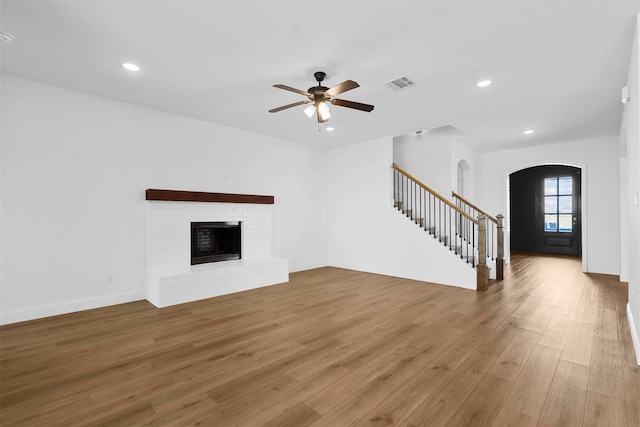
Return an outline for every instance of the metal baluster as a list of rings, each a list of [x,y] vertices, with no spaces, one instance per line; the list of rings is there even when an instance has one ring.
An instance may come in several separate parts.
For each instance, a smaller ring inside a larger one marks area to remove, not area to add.
[[[411,209],[412,209],[411,205],[412,201],[413,181],[409,180],[408,181],[408,187],[407,194],[408,200],[407,205],[407,209],[405,213],[406,216]]]
[[[409,180],[411,181],[408,181],[408,204],[406,213],[407,217],[409,212],[412,208],[412,201],[413,185],[413,181]]]
[[[422,227],[422,221],[419,219],[425,217],[422,211],[422,195],[424,191],[425,190],[421,187],[418,189],[420,190],[419,197],[420,213],[417,217],[419,220],[419,225]]]
[[[415,190],[415,188],[416,184],[412,181],[411,180],[409,191],[409,198],[411,201],[409,210],[407,211],[407,215],[410,219],[411,217],[411,215],[409,215],[409,211],[413,211],[413,193]]]
[[[408,183],[408,179],[405,175],[403,181],[403,215],[405,210],[407,209],[408,202],[407,195]]]
[[[447,206],[449,213],[449,235],[447,241],[447,243],[450,248],[451,249],[453,237],[452,230],[452,221],[451,217],[453,209],[449,206],[447,204]]]
[[[410,218],[411,219],[413,220],[415,212],[416,193],[416,188],[417,186],[415,182],[413,182],[412,191],[412,209],[411,213]]]
[[[412,201],[412,206],[410,216],[409,214],[410,219],[413,219],[413,217],[415,210],[415,200],[416,184],[413,180],[412,182],[412,189],[411,193]]]
[[[415,184],[414,184],[416,192],[413,194],[414,200],[414,205],[413,212],[411,215],[411,220],[412,218],[414,223],[415,222],[418,214],[418,193],[420,190],[420,188],[417,183]]]
[[[442,242],[442,201],[438,199],[438,227],[437,234],[439,238],[439,241]]]
[[[472,256],[473,254],[472,262],[472,266],[476,267],[475,266],[475,257],[476,239],[476,232],[475,234],[476,229],[477,228],[472,225],[472,235],[473,249]]]
[[[489,270],[486,261],[487,256],[486,249],[486,234],[487,216],[481,213],[478,217],[478,221],[479,225],[478,230],[480,246],[479,249],[478,266],[476,267],[477,277],[477,291],[486,291],[488,286]]]
[[[457,255],[461,255],[462,250],[462,246],[460,243],[460,253],[459,253],[457,248],[459,242],[458,241],[460,238],[460,234],[458,231],[456,234],[456,238],[454,252]],[[461,227],[461,222],[460,224],[461,219],[460,215],[457,211],[455,214],[456,222],[456,227],[462,228]]]
[[[426,197],[427,195],[425,189],[421,188],[421,213],[422,221],[421,226],[423,229],[426,228],[426,220],[427,222],[426,216],[427,218],[426,209]]]
[[[399,187],[402,204],[401,208],[404,208],[404,175],[399,175]]]
[[[432,203],[431,198],[432,200],[432,195],[430,194],[428,195],[429,203],[429,234],[431,234],[431,225],[433,222]]]
[[[464,258],[467,263],[469,263],[469,256],[468,258],[469,252],[469,248],[468,239],[465,239],[466,244],[464,246],[465,258]],[[465,223],[464,224],[465,230],[468,226],[468,222],[469,222],[468,218],[465,217],[464,219]],[[462,251],[462,246],[461,248],[461,253]]]

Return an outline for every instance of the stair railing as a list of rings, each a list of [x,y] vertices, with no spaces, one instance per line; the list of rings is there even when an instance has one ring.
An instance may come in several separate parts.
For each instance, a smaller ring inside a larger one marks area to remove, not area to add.
[[[477,254],[486,252],[486,239],[480,238],[479,229],[480,224],[487,221],[483,218],[475,218],[395,164],[393,166],[394,206],[463,260],[473,267],[477,267],[478,277],[477,290],[487,290],[488,278],[485,256],[480,258]],[[460,231],[464,229],[464,234]]]
[[[499,214],[495,218],[460,195],[452,191],[452,196],[455,200],[456,206],[473,217],[477,217],[482,214],[487,218],[486,243],[487,252],[486,256],[496,263],[496,280],[503,280],[504,274],[504,245],[503,222],[503,215]],[[462,230],[463,234],[466,231]]]

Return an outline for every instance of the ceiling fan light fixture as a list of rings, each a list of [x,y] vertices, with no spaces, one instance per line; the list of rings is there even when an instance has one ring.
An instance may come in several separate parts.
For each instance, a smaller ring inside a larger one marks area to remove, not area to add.
[[[315,107],[313,104],[308,106],[304,109],[304,113],[310,118],[315,114]]]
[[[319,113],[321,119],[324,121],[328,120],[331,116],[328,104],[325,102],[319,102],[317,107],[318,109],[318,115]]]
[[[375,106],[367,104],[336,98],[336,96],[348,91],[359,87],[358,83],[352,80],[347,80],[330,88],[321,85],[326,75],[324,72],[319,72],[313,74],[319,84],[305,91],[281,84],[273,84],[274,87],[303,95],[306,99],[269,110],[270,113],[274,113],[284,110],[302,105],[309,104],[304,110],[305,114],[310,118],[316,115],[318,123],[326,123],[331,116],[330,104],[362,111],[367,112],[371,112]]]

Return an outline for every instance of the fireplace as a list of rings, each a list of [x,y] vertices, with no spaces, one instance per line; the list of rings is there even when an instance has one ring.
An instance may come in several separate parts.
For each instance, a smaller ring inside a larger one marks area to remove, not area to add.
[[[191,222],[191,265],[241,259],[241,221],[228,221],[226,222]]]
[[[272,256],[272,207],[275,197],[254,195],[147,189],[145,195],[147,202],[145,231],[146,253],[146,272],[145,276],[147,300],[157,307],[164,307],[245,291],[288,281],[288,263],[286,259]],[[220,256],[218,248],[212,242],[219,234],[224,239],[230,236],[224,234],[231,234],[237,242],[222,250],[235,255]],[[232,261],[209,263],[221,259],[236,259]],[[210,221],[228,221],[211,225]],[[191,229],[195,234],[195,239],[190,233]],[[202,244],[198,245],[198,234]]]

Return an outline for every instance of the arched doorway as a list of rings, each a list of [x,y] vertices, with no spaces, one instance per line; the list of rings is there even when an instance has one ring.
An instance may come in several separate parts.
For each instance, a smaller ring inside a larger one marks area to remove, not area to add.
[[[510,233],[510,251],[573,255],[580,256],[582,251],[581,232],[581,169],[573,166],[557,165],[543,165],[520,170],[509,175],[509,187],[510,191],[509,210],[511,228]]]
[[[469,181],[470,166],[466,160],[463,159],[458,162],[457,167],[457,182],[456,193],[461,196],[465,197],[468,194],[465,194],[466,185]]]

